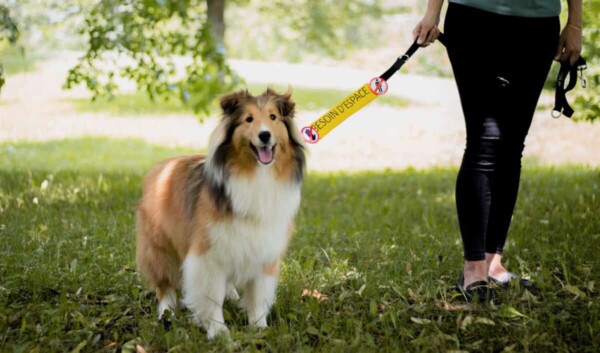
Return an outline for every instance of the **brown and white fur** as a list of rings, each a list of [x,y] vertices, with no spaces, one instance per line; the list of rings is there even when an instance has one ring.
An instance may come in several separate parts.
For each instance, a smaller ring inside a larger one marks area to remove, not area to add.
[[[294,227],[294,219],[300,203],[301,184],[305,166],[304,145],[293,120],[295,105],[290,98],[291,94],[279,94],[269,89],[265,93],[254,97],[244,90],[222,97],[220,103],[223,113],[222,120],[211,136],[207,156],[189,156],[170,159],[159,163],[145,176],[143,196],[137,210],[137,264],[140,272],[157,294],[159,318],[168,309],[174,309],[177,303],[176,289],[181,287],[184,305],[191,310],[196,321],[206,329],[209,338],[228,331],[223,318],[222,305],[225,297],[235,300],[239,299],[236,288],[243,288],[243,297],[239,305],[247,311],[249,323],[259,327],[267,327],[266,317],[274,301],[279,271],[279,260],[285,251]]]

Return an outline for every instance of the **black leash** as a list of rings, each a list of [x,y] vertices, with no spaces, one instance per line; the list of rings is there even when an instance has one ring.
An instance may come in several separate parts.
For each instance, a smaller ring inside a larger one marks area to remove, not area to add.
[[[387,70],[381,75],[379,77],[384,79],[386,81],[405,64],[406,61],[418,50],[420,46],[415,41],[409,48],[404,55],[398,58],[391,67]],[[443,33],[439,33],[438,40],[444,45],[446,45],[445,37]]]
[[[337,126],[377,97],[386,93],[388,89],[387,80],[397,72],[413,54],[417,51],[420,46],[415,41],[406,52],[406,53],[398,58],[381,76],[375,77],[345,98],[340,102],[310,124],[301,129],[301,134],[307,143],[314,144],[318,142]],[[438,38],[445,46],[444,36],[440,33]]]
[[[555,104],[551,115],[555,118],[559,118],[562,114],[569,118],[573,117],[574,111],[568,102],[566,97],[566,93],[572,90],[576,86],[577,80],[577,73],[579,70],[581,77],[581,85],[585,88],[587,83],[583,71],[587,69],[587,65],[585,60],[581,55],[577,62],[573,65],[566,63],[562,63],[558,74],[555,95]],[[570,78],[567,86],[565,87],[567,76]]]
[[[565,94],[570,91],[576,86],[577,80],[577,72],[580,72],[582,87],[585,88],[587,83],[583,72],[588,68],[585,59],[581,55],[577,62],[572,66],[567,63],[562,63],[557,78],[557,82],[555,96],[555,105],[552,112],[553,118],[559,118],[562,114],[570,118],[574,115],[574,111],[568,102]],[[391,67],[386,70],[380,77],[386,81],[400,69],[405,63],[420,47],[415,41],[409,48],[404,55],[398,58]],[[440,33],[437,39],[445,46],[447,46],[446,38],[443,33]],[[567,77],[569,77],[568,85],[565,87]]]

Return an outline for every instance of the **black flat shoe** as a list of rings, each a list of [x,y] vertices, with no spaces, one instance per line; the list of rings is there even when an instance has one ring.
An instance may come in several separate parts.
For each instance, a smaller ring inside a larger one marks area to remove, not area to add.
[[[469,286],[464,287],[464,275],[461,275],[456,285],[457,290],[461,293],[464,299],[468,302],[476,302],[485,303],[493,301],[495,298],[495,293],[492,287],[490,287],[489,283],[485,281],[477,281],[468,285]]]
[[[523,278],[511,272],[507,272],[509,277],[507,280],[503,281],[498,280],[488,275],[488,280],[495,285],[503,289],[506,289],[513,285],[516,285],[517,282],[520,287],[527,289],[531,289],[534,287],[534,283],[532,281]]]

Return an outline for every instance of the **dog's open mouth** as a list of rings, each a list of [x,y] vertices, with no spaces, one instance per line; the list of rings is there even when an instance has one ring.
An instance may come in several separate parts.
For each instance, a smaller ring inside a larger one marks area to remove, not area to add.
[[[256,157],[259,162],[266,165],[271,163],[273,161],[274,157],[275,149],[276,145],[268,146],[270,145],[265,146],[257,147],[250,143],[251,148],[253,151]]]

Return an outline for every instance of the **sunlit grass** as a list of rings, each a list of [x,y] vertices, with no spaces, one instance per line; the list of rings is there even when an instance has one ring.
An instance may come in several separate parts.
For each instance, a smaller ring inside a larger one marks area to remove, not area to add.
[[[317,111],[329,109],[352,92],[350,91],[331,89],[320,89],[300,87],[292,87],[277,85],[269,85],[273,88],[280,92],[284,92],[291,88],[294,101],[297,103],[297,109],[304,111]],[[395,107],[406,107],[411,103],[406,99],[388,95],[380,97],[371,104],[377,104]],[[254,94],[261,94],[267,87],[267,85],[261,84],[249,84],[248,89]]]
[[[25,72],[34,71],[36,67],[36,64],[40,58],[39,54],[36,54],[21,50],[17,47],[8,47],[0,50],[0,63],[3,67],[5,75],[12,75]]]
[[[523,182],[507,248],[506,262],[511,270],[530,276],[539,285],[535,293],[512,290],[502,294],[496,307],[475,306],[467,310],[457,305],[452,287],[461,270],[461,246],[455,217],[453,193],[456,169],[409,170],[371,173],[309,174],[304,184],[302,205],[297,222],[297,229],[283,265],[276,304],[269,318],[271,328],[259,332],[246,327],[246,315],[230,303],[226,305],[225,319],[232,330],[232,336],[208,343],[203,330],[192,324],[187,311],[181,311],[169,322],[156,321],[154,295],[146,291],[134,267],[134,210],[141,192],[141,178],[151,165],[164,158],[192,151],[152,146],[139,141],[88,138],[56,142],[0,144],[0,345],[2,351],[80,352],[133,351],[137,343],[150,352],[220,352],[224,351],[307,352],[422,352],[465,351],[596,352],[600,347],[600,301],[598,297],[600,226],[600,170],[576,166],[546,167],[525,164]],[[302,295],[304,289],[323,295],[320,300]]]
[[[157,98],[153,101],[143,92],[117,95],[111,99],[107,98],[100,98],[95,101],[88,99],[72,99],[68,101],[74,105],[75,109],[81,112],[104,113],[116,116],[166,115],[185,114],[192,114],[192,109],[179,100],[172,99],[168,100]],[[294,101],[296,102],[298,111],[316,111],[325,110],[333,106],[350,93],[342,90],[318,89],[299,87],[291,87]],[[379,104],[396,107],[406,107],[409,103],[406,99],[398,97],[384,96],[379,98],[375,104]],[[255,95],[262,93],[267,87],[266,85],[254,84],[248,84],[248,90]],[[270,86],[280,92],[286,92],[288,87],[273,85]],[[213,111],[217,110],[217,105],[213,104]]]

